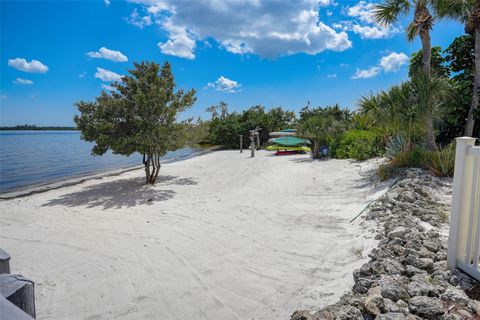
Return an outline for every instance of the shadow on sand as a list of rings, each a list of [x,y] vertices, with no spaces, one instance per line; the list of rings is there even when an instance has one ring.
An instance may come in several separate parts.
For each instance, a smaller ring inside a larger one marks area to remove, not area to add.
[[[169,185],[195,185],[198,183],[190,178],[179,178],[175,176],[165,176],[159,176],[156,185],[152,186],[145,185],[145,180],[142,178],[124,179],[100,183],[86,187],[83,190],[63,195],[56,199],[52,199],[41,206],[54,206],[61,205],[70,207],[81,206],[87,206],[88,208],[101,207],[105,209],[128,207],[132,207],[144,204],[153,204],[154,202],[165,201],[173,198],[176,192],[172,190],[157,190],[155,186]]]
[[[306,157],[302,158],[294,158],[290,159],[290,161],[298,163],[304,163],[321,162],[325,162],[329,160],[330,159],[318,159],[310,157]]]

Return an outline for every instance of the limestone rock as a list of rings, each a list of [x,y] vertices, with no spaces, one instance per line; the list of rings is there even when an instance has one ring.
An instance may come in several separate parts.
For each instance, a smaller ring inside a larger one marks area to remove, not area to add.
[[[396,313],[390,312],[388,313],[379,315],[374,319],[377,320],[405,320],[405,316],[401,313]]]
[[[444,312],[443,305],[440,300],[441,299],[422,296],[417,296],[409,299],[409,308],[410,312],[414,314],[425,318],[434,320],[439,318]]]
[[[395,280],[391,277],[383,277],[379,282],[382,297],[392,299],[390,300],[396,301],[402,298],[407,297],[408,297],[408,293],[407,292],[400,283]]]
[[[406,232],[408,230],[404,227],[400,227],[402,226],[395,228],[394,230],[389,232],[387,235],[390,239],[397,238],[402,238]]]
[[[384,310],[385,305],[382,296],[375,294],[373,295],[367,296],[364,303],[366,311],[370,314],[373,315],[377,315],[381,314],[382,310]]]
[[[352,306],[344,306],[346,307],[341,308],[336,315],[335,319],[338,320],[363,320],[363,318],[362,314],[359,309],[356,308]]]
[[[307,310],[296,310],[291,317],[291,320],[318,320],[318,318],[309,313]]]
[[[446,289],[444,293],[440,296],[441,300],[455,302],[453,303],[459,304],[464,306],[468,306],[469,301],[468,297],[464,291],[456,288],[451,287]]]

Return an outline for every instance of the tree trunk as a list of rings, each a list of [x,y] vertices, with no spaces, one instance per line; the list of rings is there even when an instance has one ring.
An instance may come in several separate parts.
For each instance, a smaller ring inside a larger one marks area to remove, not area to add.
[[[145,166],[146,180],[146,184],[149,184],[150,172],[150,163],[151,155],[149,154],[147,154],[147,160],[145,160],[145,153],[143,157],[143,162]]]
[[[145,155],[144,154],[143,161],[145,168],[146,180],[146,184],[155,184],[157,177],[158,177],[161,165],[160,162],[160,154],[155,151],[151,153],[147,153],[146,157],[146,161],[145,159]]]
[[[430,82],[431,74],[431,44],[430,33],[429,29],[423,29],[420,33],[423,54],[422,59],[422,71]],[[433,123],[433,114],[428,114],[426,120],[426,139],[428,149],[433,150],[437,150],[437,146],[435,140],[434,128]]]
[[[426,120],[426,138],[427,146],[429,150],[437,150],[438,148],[435,139],[435,137],[433,125],[433,120],[432,115],[429,115]]]
[[[480,76],[480,26],[475,26],[475,65],[474,84],[473,88],[472,99],[466,123],[465,130],[465,136],[473,136],[473,131],[475,123],[474,116],[479,103],[479,98]]]
[[[320,158],[320,145],[318,141],[313,141],[313,145],[312,156],[313,158],[318,159]]]
[[[422,58],[422,69],[425,75],[429,78],[430,78],[431,74],[431,48],[430,31],[427,29],[420,31],[420,35],[422,46],[423,55]]]
[[[155,166],[155,170],[151,180],[151,183],[152,185],[155,184],[157,177],[158,177],[161,165],[160,162],[160,156],[157,152],[157,154],[155,154],[156,161]]]

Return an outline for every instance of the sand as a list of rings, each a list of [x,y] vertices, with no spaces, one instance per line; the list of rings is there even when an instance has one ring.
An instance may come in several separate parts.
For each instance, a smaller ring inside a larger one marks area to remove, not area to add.
[[[37,319],[288,319],[295,309],[316,309],[335,301],[353,285],[352,271],[367,261],[358,254],[365,254],[376,244],[372,225],[362,225],[361,219],[348,223],[368,202],[382,193],[386,185],[376,186],[364,175],[375,164],[371,162],[357,163],[347,160],[312,161],[308,155],[276,156],[264,151],[258,152],[256,158],[250,158],[248,152],[221,151],[162,166],[160,181],[155,187],[143,186],[144,171],[137,170],[25,197],[0,202],[0,246],[12,256],[11,265],[12,273],[20,273],[36,281]]]

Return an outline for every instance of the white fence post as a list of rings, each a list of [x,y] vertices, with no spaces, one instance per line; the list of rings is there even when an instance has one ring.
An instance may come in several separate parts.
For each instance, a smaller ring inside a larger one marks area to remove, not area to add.
[[[471,186],[471,179],[468,175],[469,170],[472,175],[470,168],[467,168],[466,157],[468,148],[475,146],[475,138],[467,137],[461,137],[456,139],[455,171],[454,172],[453,190],[451,210],[447,260],[448,268],[453,270],[457,265],[457,258],[459,258],[459,254],[464,254],[459,252],[459,244],[461,244],[459,238],[465,236],[462,231],[466,224],[465,219],[468,218],[462,216],[466,196],[463,191],[469,180]]]

